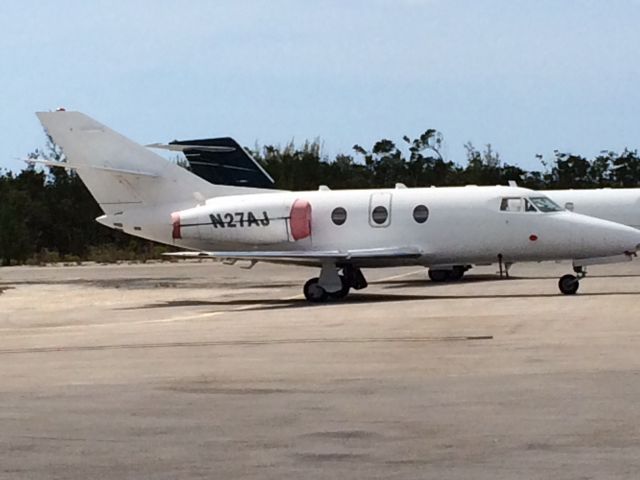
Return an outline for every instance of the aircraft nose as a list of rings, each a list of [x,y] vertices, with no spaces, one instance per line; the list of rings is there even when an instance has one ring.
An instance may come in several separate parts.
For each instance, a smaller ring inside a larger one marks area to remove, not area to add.
[[[589,217],[585,217],[586,221],[586,235],[588,240],[584,241],[591,247],[596,248],[599,246],[607,249],[610,255],[626,253],[632,253],[640,250],[640,230],[624,225],[609,221]]]
[[[615,236],[618,242],[625,248],[625,252],[633,253],[640,250],[640,230],[625,225],[615,224]]]

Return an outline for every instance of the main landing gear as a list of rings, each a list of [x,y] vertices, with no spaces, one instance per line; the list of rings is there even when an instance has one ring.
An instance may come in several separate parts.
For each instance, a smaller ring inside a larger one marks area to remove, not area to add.
[[[319,303],[332,300],[340,300],[346,297],[352,288],[357,290],[365,288],[369,285],[360,269],[349,265],[344,266],[340,275],[337,267],[333,264],[326,264],[322,266],[320,276],[312,278],[305,283],[303,290],[306,299],[310,302],[315,303]]]
[[[447,269],[443,269],[431,268],[428,271],[428,275],[431,281],[435,282],[439,282],[458,281],[464,276],[465,272],[471,268],[471,266],[457,265]]]
[[[586,268],[579,266],[575,266],[574,271],[577,275],[568,274],[564,275],[559,279],[558,286],[561,292],[566,295],[573,295],[578,291],[579,287],[579,280],[585,276],[586,276]]]

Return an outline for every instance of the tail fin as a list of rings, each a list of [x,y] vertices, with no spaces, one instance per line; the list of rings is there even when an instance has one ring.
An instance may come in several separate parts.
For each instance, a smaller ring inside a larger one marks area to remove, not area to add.
[[[210,183],[217,184],[252,187],[270,189],[276,188],[274,180],[252,156],[231,137],[179,141],[175,140],[168,145],[159,147],[174,150],[182,150],[191,168],[192,172]]]
[[[37,113],[38,118],[55,143],[61,147],[67,159],[69,168],[74,168],[102,209],[108,215],[134,207],[143,207],[167,204],[193,204],[204,198],[237,194],[258,193],[263,190],[258,189],[213,185],[175,164],[141,146],[85,115],[78,112],[56,111]]]

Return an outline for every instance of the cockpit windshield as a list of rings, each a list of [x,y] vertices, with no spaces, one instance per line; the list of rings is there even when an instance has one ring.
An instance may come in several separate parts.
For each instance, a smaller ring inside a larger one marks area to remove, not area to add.
[[[502,197],[500,205],[500,210],[504,212],[541,212],[546,213],[551,212],[555,212],[563,210],[562,208],[546,196],[538,196],[534,197]]]
[[[562,211],[562,208],[554,202],[549,198],[545,196],[540,196],[536,197],[530,197],[529,200],[542,212],[553,212]]]

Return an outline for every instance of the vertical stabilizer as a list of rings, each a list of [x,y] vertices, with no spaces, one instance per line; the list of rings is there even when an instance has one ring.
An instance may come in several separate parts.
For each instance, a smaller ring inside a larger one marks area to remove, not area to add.
[[[62,148],[70,168],[74,168],[93,196],[107,215],[132,208],[149,207],[167,204],[187,205],[196,203],[204,198],[231,195],[257,193],[264,192],[259,189],[213,185],[184,169],[79,112],[56,111],[37,113],[38,118],[56,145]]]

